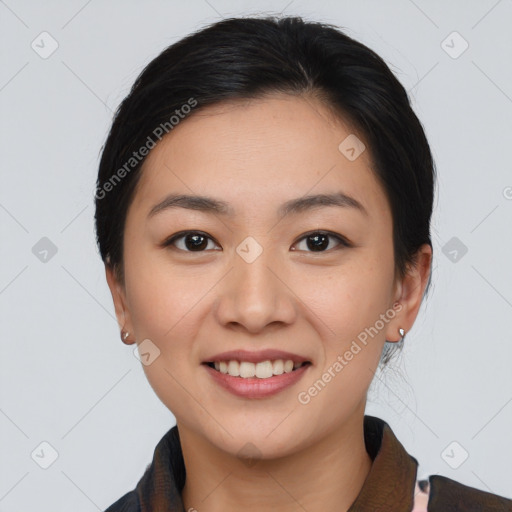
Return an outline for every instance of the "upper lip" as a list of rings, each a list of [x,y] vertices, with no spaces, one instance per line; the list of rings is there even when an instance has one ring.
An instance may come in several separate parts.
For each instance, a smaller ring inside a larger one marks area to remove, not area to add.
[[[268,360],[291,360],[295,363],[301,363],[310,361],[308,358],[292,353],[274,349],[266,349],[258,351],[236,350],[223,352],[212,356],[204,360],[203,363],[207,363],[233,360],[250,362],[255,363],[262,362]]]

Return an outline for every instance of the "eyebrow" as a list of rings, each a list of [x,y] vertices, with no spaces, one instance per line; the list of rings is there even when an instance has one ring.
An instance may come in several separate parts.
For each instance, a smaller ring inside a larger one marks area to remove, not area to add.
[[[290,214],[296,214],[300,213],[321,207],[333,207],[352,208],[367,216],[368,212],[362,204],[354,198],[341,192],[338,193],[309,195],[287,201],[278,208],[278,215],[283,217]],[[157,214],[164,211],[175,208],[182,208],[218,214],[226,216],[232,216],[236,213],[229,204],[221,200],[205,196],[178,194],[170,194],[157,204],[152,207],[147,218],[151,218]]]

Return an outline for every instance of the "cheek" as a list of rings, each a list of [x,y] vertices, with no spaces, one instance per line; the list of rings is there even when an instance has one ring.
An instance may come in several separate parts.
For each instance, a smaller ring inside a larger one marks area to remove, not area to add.
[[[178,385],[167,373],[171,372],[180,382],[188,378],[188,369],[198,364],[198,348],[193,341],[197,339],[209,309],[212,289],[218,280],[218,276],[188,269],[186,273],[163,262],[161,257],[153,258],[146,253],[133,251],[126,259],[126,285],[131,317],[137,342],[148,339],[156,346],[155,352],[159,353],[156,363],[144,367],[147,377],[155,389],[159,387],[174,388]]]
[[[127,274],[127,290],[129,295],[131,315],[137,341],[150,339],[149,352],[157,355],[150,363],[142,365],[147,379],[152,388],[163,404],[177,417],[192,417],[194,422],[201,422],[200,411],[190,408],[191,392],[195,395],[190,375],[191,368],[198,363],[194,345],[201,322],[198,317],[201,312],[202,300],[211,286],[207,280],[195,280],[175,272],[162,271],[159,265],[144,264],[135,266],[137,270]]]
[[[355,266],[348,271],[339,273],[324,280],[317,280],[313,290],[302,289],[303,296],[308,297],[308,304],[315,312],[317,329],[327,333],[323,338],[324,358],[302,387],[299,401],[308,418],[323,418],[324,423],[321,428],[329,429],[350,416],[361,404],[373,379],[381,354],[385,339],[385,330],[379,323],[381,313],[385,313],[389,294],[388,283],[377,270],[374,271]],[[314,420],[308,420],[308,428],[319,428]]]
[[[318,383],[311,391],[323,395],[314,401],[318,407],[341,411],[355,407],[364,396],[372,380],[383,349],[387,323],[395,316],[390,314],[386,317],[392,285],[393,271],[391,259],[370,254],[366,257],[356,258],[345,266],[334,269],[322,276],[317,275],[315,280],[303,281],[297,295],[307,298],[307,306],[316,314],[312,317],[320,330],[326,334],[323,338],[325,359],[321,362],[309,384]],[[340,407],[342,401],[344,406]]]
[[[349,264],[331,268],[321,272],[315,272],[313,279],[296,278],[294,287],[298,295],[323,323],[332,338],[342,345],[348,343],[362,332],[371,327],[379,320],[381,314],[385,314],[389,306],[389,301],[391,296],[393,272],[391,263],[384,261],[378,261],[370,257],[362,258],[354,258]]]
[[[197,327],[197,323],[191,320],[197,312],[196,308],[211,286],[212,276],[201,276],[189,271],[185,272],[181,269],[172,267],[156,252],[154,256],[148,251],[134,251],[126,257],[126,280],[131,316],[138,338],[142,339],[149,338],[163,350],[173,347],[182,346],[190,338]],[[179,345],[174,341],[180,341]]]

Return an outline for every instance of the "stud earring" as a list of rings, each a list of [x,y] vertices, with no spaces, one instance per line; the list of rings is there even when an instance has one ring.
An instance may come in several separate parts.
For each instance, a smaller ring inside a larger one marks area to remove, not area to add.
[[[396,343],[401,342],[405,334],[405,330],[402,328],[400,328],[398,329],[401,337],[401,339],[394,341],[385,340],[387,341],[385,342],[392,343]]]
[[[123,330],[122,332],[121,330],[121,338],[124,343],[127,339],[129,335],[129,332]]]

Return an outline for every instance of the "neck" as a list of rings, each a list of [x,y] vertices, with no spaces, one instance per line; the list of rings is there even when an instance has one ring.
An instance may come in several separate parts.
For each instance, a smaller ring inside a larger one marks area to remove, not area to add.
[[[187,477],[182,494],[185,510],[207,510],[211,512],[227,512],[243,510],[249,512],[271,509],[284,512],[302,510],[310,512],[335,512],[346,511],[355,500],[361,489],[372,464],[364,443],[363,414],[359,414],[318,442],[299,452],[277,459],[258,460],[254,465],[243,465],[238,458],[219,450],[202,437],[178,424]]]

